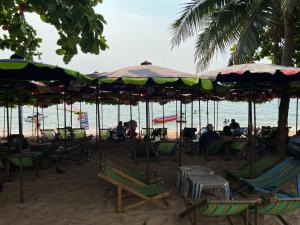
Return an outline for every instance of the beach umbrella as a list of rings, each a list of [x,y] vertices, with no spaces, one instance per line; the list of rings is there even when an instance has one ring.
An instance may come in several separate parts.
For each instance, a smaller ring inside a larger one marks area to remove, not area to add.
[[[146,137],[148,137],[147,141],[149,144],[150,128],[150,107],[149,103],[155,101],[159,102],[161,100],[161,96],[166,96],[170,100],[179,98],[182,100],[182,94],[185,92],[190,92],[194,90],[198,91],[195,97],[204,91],[212,91],[212,82],[209,80],[201,81],[199,76],[162,67],[153,65],[149,61],[145,61],[139,65],[124,68],[110,72],[100,73],[96,72],[90,75],[92,78],[97,79],[100,89],[113,92],[111,93],[120,93],[120,90],[131,94],[127,97],[131,98],[132,94],[139,94],[141,100],[146,101]],[[148,143],[147,152],[147,178],[149,175],[149,145]],[[179,148],[179,162],[179,166],[181,163],[181,152]],[[181,102],[180,112],[182,116],[182,104]],[[182,133],[180,130],[180,142],[182,137]],[[124,93],[121,97],[125,97]],[[182,130],[182,125],[179,126]]]
[[[297,88],[297,81],[300,77],[300,68],[292,67],[287,67],[278,65],[266,64],[252,63],[250,64],[244,64],[231,66],[226,68],[209,71],[201,73],[200,76],[202,79],[206,79],[221,83],[233,83],[237,85],[237,89],[240,89],[240,91],[249,93],[248,101],[249,103],[248,112],[249,110],[249,118],[248,125],[249,133],[250,151],[253,158],[254,150],[254,145],[253,141],[252,128],[253,127],[252,114],[253,109],[252,106],[255,99],[254,95],[254,91],[258,91],[265,90],[272,87],[272,93],[278,94],[276,88],[279,88],[282,84],[287,83],[293,84],[294,81]],[[254,115],[256,110],[254,104]],[[255,120],[255,114],[253,119]],[[254,125],[256,123],[254,120]]]

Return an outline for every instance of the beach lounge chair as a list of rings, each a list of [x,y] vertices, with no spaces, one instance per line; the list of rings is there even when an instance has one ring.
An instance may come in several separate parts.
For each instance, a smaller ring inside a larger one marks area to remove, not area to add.
[[[72,138],[75,140],[81,140],[86,138],[86,134],[85,129],[81,128],[73,128],[72,131]]]
[[[147,176],[146,178],[145,172],[140,172],[131,170],[120,165],[106,158],[104,158],[103,161],[103,166],[109,166],[117,170],[119,170],[123,172],[125,174],[132,177],[145,183],[147,183]],[[160,180],[160,179],[157,174],[156,171],[152,171],[150,174],[149,182],[148,183],[153,183]]]
[[[211,140],[207,145],[205,151],[206,149],[206,155],[216,155],[220,154],[224,145],[224,141],[220,139],[221,140]]]
[[[273,197],[263,201],[261,204],[257,205],[256,212],[256,213],[264,216],[265,215],[277,216],[280,221],[284,224],[289,224],[283,216],[287,214],[292,213],[299,209],[300,207],[300,198],[283,198]],[[255,218],[255,225],[259,225],[261,221],[259,221],[259,217],[257,215]]]
[[[78,165],[82,164],[82,162],[86,155],[85,152],[85,147],[87,143],[91,141],[91,138],[87,138],[78,143],[76,143],[70,146],[65,146],[67,147],[62,146],[58,147],[51,157],[51,159],[56,161],[56,168],[58,168],[58,166],[62,164],[66,161],[69,161],[77,163]]]
[[[300,174],[300,161],[295,160],[291,158],[289,158],[285,160],[278,164],[270,170],[253,179],[249,179],[241,178],[240,180],[249,187],[254,190],[258,192],[267,193],[271,193],[280,192],[284,185],[288,182],[295,178],[297,178],[298,184],[300,183],[298,174]]]
[[[235,155],[244,152],[248,144],[248,141],[246,139],[243,139],[239,140],[235,140],[231,143],[229,147],[230,153]]]
[[[101,140],[109,140],[111,137],[111,130],[109,129],[102,129],[100,130]]]
[[[204,200],[197,203],[193,203],[191,206],[187,206],[187,210],[186,210],[180,214],[180,217],[185,217],[183,216],[189,215],[190,218],[193,225],[196,225],[197,217],[197,213],[198,213],[203,216],[214,217],[223,217],[227,219],[230,224],[233,224],[231,220],[230,216],[237,215],[244,213],[245,217],[244,224],[247,225],[249,224],[249,207],[255,205],[259,203],[259,200],[228,200],[224,201],[216,200]],[[191,213],[193,213],[193,216],[191,216]]]
[[[98,173],[98,176],[102,179],[116,186],[117,188],[117,212],[120,213],[124,212],[128,210],[133,209],[146,204],[151,203],[163,209],[167,209],[169,207],[159,200],[163,200],[170,195],[169,193],[164,191],[161,183],[155,183],[147,185],[142,182],[131,177],[125,175],[121,172],[112,168],[112,167],[106,165],[102,169],[101,173]],[[132,195],[142,199],[142,200],[131,204],[125,207],[123,205],[123,200],[126,196],[122,191],[126,191]]]
[[[69,140],[71,138],[71,134],[69,130],[69,128],[57,128],[57,130],[58,136],[60,140],[65,140],[65,139]]]
[[[175,154],[176,156],[177,144],[176,142],[170,142],[160,141],[156,149],[157,157],[159,158],[160,155],[164,155],[171,156],[176,163]]]
[[[273,167],[280,160],[280,156],[270,153],[268,153],[264,155],[257,159],[252,162],[247,163],[243,166],[240,168],[236,170],[225,170],[225,171],[229,177],[234,177],[239,179],[244,178],[253,178],[257,177],[267,170]]]
[[[55,133],[53,129],[41,129],[40,132],[41,130],[42,138],[43,138],[48,141],[53,141],[57,138],[56,137]]]
[[[7,155],[6,157],[9,162],[10,163],[16,167],[23,167],[23,169],[26,168],[33,168],[35,172],[35,177],[37,178],[39,175],[39,162],[40,154],[38,153],[21,153],[17,154]],[[28,178],[32,178],[34,177],[30,177]]]

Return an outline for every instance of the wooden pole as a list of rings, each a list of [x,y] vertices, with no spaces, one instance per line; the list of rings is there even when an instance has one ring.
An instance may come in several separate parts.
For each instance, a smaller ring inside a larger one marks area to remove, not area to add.
[[[296,133],[298,130],[298,119],[299,105],[299,99],[297,96],[296,105]]]
[[[146,180],[148,184],[150,180],[150,129],[150,120],[149,115],[150,117],[149,108],[149,98],[147,95],[146,100],[146,137],[147,137],[146,141],[147,145],[146,149],[147,155],[146,172]]]
[[[23,148],[22,144],[23,142],[23,124],[22,113],[23,115],[21,101],[21,95],[19,91],[18,93],[18,114],[19,132],[19,150],[20,154],[22,154]],[[23,205],[24,201],[24,189],[23,185],[24,183],[23,172],[23,168],[22,163],[19,168],[20,172],[20,183],[19,181],[20,187],[19,185],[20,191],[20,201]]]

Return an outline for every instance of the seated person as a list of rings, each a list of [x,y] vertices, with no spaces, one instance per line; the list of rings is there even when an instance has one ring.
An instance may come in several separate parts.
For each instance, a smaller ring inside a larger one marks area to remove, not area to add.
[[[126,134],[125,136],[125,134],[126,130],[124,129],[122,121],[119,121],[118,126],[116,128],[116,137],[119,139],[125,139]]]
[[[218,140],[219,138],[219,134],[218,136],[217,132],[213,131],[213,126],[212,124],[208,124],[207,127],[207,131],[201,135],[199,141],[199,145],[200,149],[202,149],[206,148],[209,142],[213,140]]]
[[[234,138],[230,128],[229,126],[224,126],[223,129],[222,133],[222,137],[225,142],[228,142],[233,141]]]
[[[234,137],[242,136],[241,135],[240,127],[239,123],[236,122],[235,119],[232,119],[230,124],[229,126],[232,131]]]

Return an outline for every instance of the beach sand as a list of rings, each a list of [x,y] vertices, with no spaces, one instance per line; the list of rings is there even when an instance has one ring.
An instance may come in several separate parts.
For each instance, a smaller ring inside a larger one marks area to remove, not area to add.
[[[18,179],[14,177],[13,181],[4,184],[4,192],[0,194],[0,225],[42,225],[46,224],[65,225],[101,225],[112,224],[116,225],[120,224],[145,225],[187,225],[191,224],[188,217],[180,218],[179,213],[185,210],[185,205],[176,188],[177,165],[169,158],[163,158],[160,164],[156,163],[151,163],[151,170],[157,171],[164,181],[166,190],[172,194],[169,200],[170,209],[166,210],[162,210],[153,205],[146,205],[136,209],[120,214],[115,213],[115,190],[113,186],[102,180],[97,177],[98,165],[97,154],[91,160],[80,166],[70,165],[65,165],[61,168],[66,172],[63,174],[57,174],[54,167],[40,171],[40,177],[36,179],[25,181],[24,187],[25,195],[25,204],[19,204],[19,186]],[[217,159],[207,160],[202,157],[183,154],[183,164],[190,164],[205,165],[214,169],[216,174],[224,175],[222,169],[237,168],[246,162],[240,159],[228,161]],[[123,165],[136,170],[145,170],[145,163],[136,164],[131,161],[128,152],[118,144],[115,143],[111,145],[100,145],[103,147],[105,156]],[[223,218],[214,218],[198,217],[198,223],[209,225],[218,224],[222,225],[228,222]],[[293,224],[300,224],[300,218],[299,211],[285,217]],[[279,225],[280,223],[276,217],[267,216],[265,219],[265,225]],[[233,218],[234,224],[243,224],[243,220],[238,215]],[[295,184],[291,183],[287,189],[296,190]],[[203,196],[214,197],[209,193],[205,193]]]

